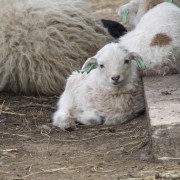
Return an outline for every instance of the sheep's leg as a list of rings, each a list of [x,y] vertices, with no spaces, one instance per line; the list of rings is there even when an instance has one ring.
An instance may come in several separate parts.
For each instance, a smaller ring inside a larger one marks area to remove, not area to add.
[[[70,114],[70,110],[72,106],[72,97],[69,96],[66,92],[67,91],[65,91],[62,96],[58,104],[59,106],[58,105],[58,110],[54,113],[53,118],[53,125],[59,127],[64,130],[70,130],[75,128],[75,120]]]
[[[148,69],[143,71],[143,76],[149,76],[160,75],[164,75],[162,76],[169,74],[173,74],[177,73],[177,71],[175,67],[173,65],[169,64],[163,64],[162,67],[157,68],[153,69]]]
[[[73,99],[72,92],[68,91],[68,89],[66,89],[62,95],[58,103],[58,108],[56,112],[54,113],[53,118],[53,125],[59,127],[64,130],[70,130],[75,128],[75,119],[71,116],[70,112],[73,107]]]

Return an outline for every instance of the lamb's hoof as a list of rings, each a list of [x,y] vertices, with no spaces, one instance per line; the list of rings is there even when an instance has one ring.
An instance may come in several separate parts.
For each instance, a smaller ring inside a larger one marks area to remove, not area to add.
[[[71,131],[75,130],[76,126],[75,122],[73,118],[69,118],[64,120],[58,119],[57,118],[54,122],[53,120],[53,125],[58,127],[62,129],[63,130],[67,131]]]
[[[64,130],[69,131],[70,132],[75,130],[76,128],[75,122],[74,124],[70,123],[71,124],[66,124],[66,127],[65,125]]]

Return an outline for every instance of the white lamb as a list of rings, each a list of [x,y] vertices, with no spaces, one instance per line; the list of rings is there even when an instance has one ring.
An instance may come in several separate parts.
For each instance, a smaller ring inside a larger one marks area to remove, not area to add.
[[[143,90],[142,83],[136,71],[137,71],[135,64],[132,60],[134,59],[134,54],[121,49],[120,48],[118,43],[112,43],[105,46],[93,57],[88,59],[84,65],[82,69],[86,69],[91,63],[97,63],[97,68],[92,70],[88,75],[85,71],[84,73],[74,72],[69,78],[67,82],[65,90],[60,99],[58,103],[58,109],[55,113],[53,117],[53,124],[58,127],[65,130],[75,129],[75,121],[88,125],[95,124],[120,124],[130,120],[137,116],[141,112],[144,110],[144,103]]]
[[[161,3],[166,2],[172,3],[180,7],[180,0],[131,0],[130,2],[120,7],[118,11],[118,15],[120,16],[120,22],[129,30],[130,30],[134,29],[139,22],[143,15],[151,9],[157,5]]]
[[[180,9],[176,5],[169,3],[165,2],[158,5],[147,12],[141,19],[139,23],[134,30],[131,31],[119,39],[119,43],[122,48],[127,50],[131,52],[135,52],[137,56],[142,58],[147,68],[147,69],[142,72],[146,75],[150,75],[159,74],[163,75],[176,72],[180,73]]]

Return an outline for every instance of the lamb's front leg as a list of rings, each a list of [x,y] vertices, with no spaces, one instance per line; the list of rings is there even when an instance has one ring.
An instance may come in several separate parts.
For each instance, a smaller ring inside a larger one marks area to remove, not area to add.
[[[53,125],[58,127],[64,130],[71,130],[75,129],[75,119],[70,115],[70,111],[73,105],[73,101],[72,96],[67,92],[65,90],[61,97],[58,103],[58,108],[56,112],[54,113],[53,118]]]

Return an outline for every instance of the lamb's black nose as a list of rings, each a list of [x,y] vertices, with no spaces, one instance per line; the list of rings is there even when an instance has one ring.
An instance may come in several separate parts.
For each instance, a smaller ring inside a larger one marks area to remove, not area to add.
[[[113,76],[111,79],[116,82],[120,79],[120,75],[116,76]]]

